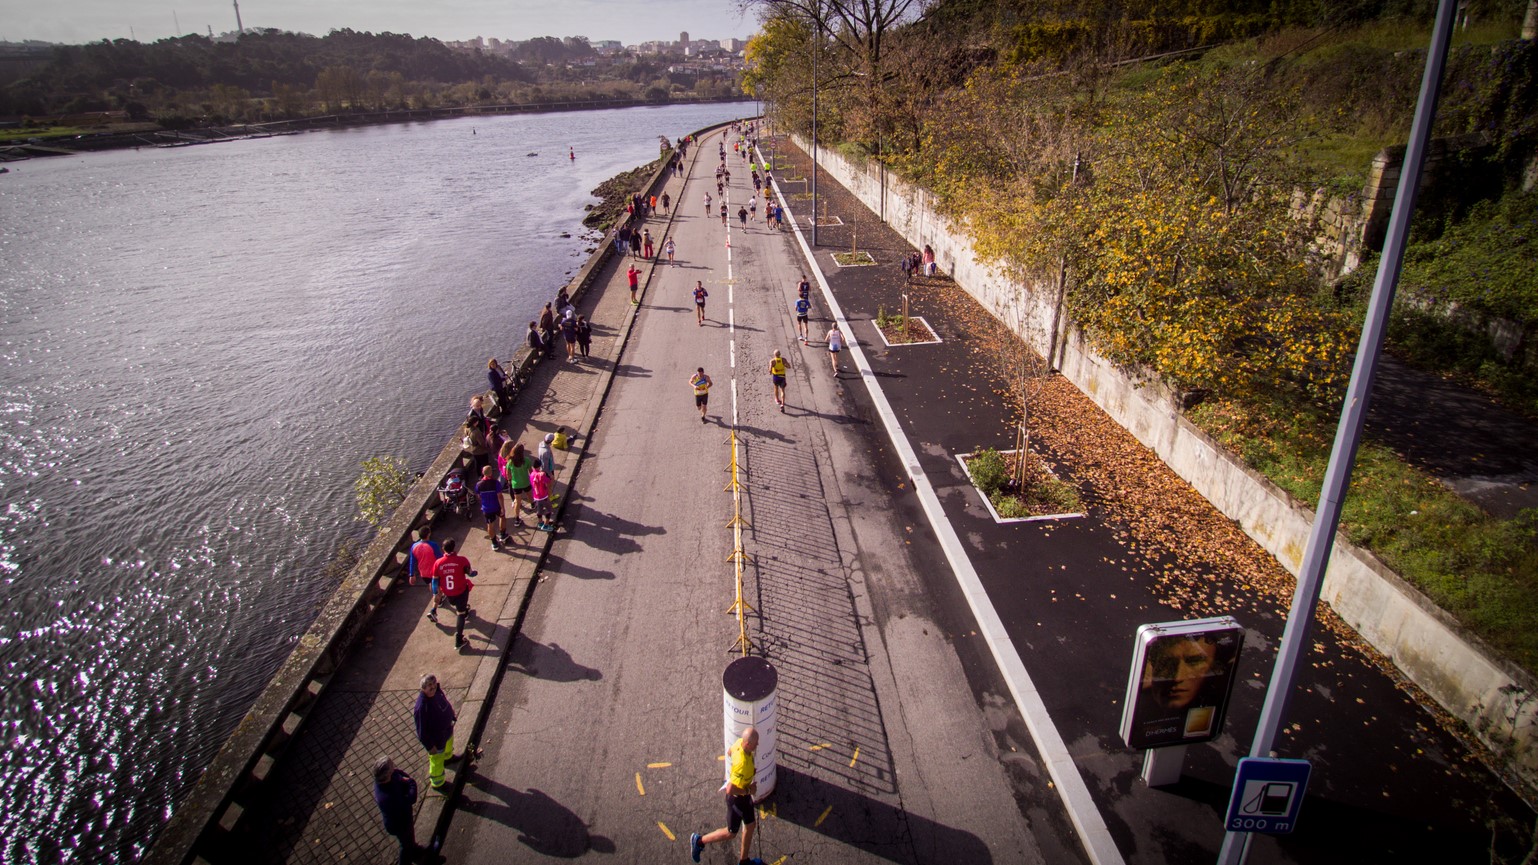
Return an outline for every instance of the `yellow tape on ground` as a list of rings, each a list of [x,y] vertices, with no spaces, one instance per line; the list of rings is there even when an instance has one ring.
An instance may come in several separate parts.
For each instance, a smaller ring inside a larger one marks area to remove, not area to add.
[[[669,841],[675,841],[676,837],[672,831],[661,821],[657,821],[656,824]]]

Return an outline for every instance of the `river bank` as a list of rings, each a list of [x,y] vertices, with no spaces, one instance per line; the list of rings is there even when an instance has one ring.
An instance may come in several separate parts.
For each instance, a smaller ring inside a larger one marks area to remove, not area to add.
[[[618,222],[626,210],[631,195],[643,187],[656,171],[663,159],[659,159],[616,175],[592,190],[592,194],[601,200],[598,204],[590,205],[582,223],[588,228],[606,231]]]
[[[154,124],[124,124],[124,128],[98,133],[73,133],[66,135],[41,135],[0,145],[0,162],[17,161],[31,158],[144,147],[179,147],[294,134],[310,131],[455,118],[578,112],[642,107],[665,108],[684,106],[741,103],[742,98],[730,98],[657,101],[622,99],[393,110],[336,114],[252,124],[194,126],[182,129],[166,129]]]

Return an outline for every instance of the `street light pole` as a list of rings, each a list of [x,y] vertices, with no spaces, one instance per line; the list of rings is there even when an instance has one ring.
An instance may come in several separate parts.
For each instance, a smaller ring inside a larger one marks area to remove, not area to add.
[[[1457,0],[1440,0],[1418,99],[1386,237],[1334,443],[1325,474],[1316,517],[1306,545],[1289,614],[1250,751],[1250,757],[1270,757],[1295,680],[1297,668],[1308,647],[1308,636],[1349,484],[1388,323],[1402,263],[1450,40]],[[1219,865],[1238,865],[1244,861],[1252,834],[1227,830],[1218,860]]]
[[[817,56],[820,45],[820,20],[816,25],[812,59],[812,128],[813,162],[811,169],[812,212],[811,220],[812,234],[812,244],[814,248],[818,245],[817,186],[818,152],[817,119]]]

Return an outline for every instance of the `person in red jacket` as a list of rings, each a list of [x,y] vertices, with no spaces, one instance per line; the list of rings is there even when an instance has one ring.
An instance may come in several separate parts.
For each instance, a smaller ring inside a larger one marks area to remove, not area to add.
[[[463,636],[465,621],[473,612],[468,605],[469,592],[474,587],[470,578],[476,574],[467,558],[457,554],[456,542],[451,538],[443,542],[444,555],[435,562],[433,575],[439,580],[439,590],[456,612],[455,648],[462,651],[467,644]]]

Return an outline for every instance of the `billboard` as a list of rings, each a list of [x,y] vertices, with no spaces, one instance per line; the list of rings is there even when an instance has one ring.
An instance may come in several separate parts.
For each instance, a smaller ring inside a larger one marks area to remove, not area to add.
[[[1137,630],[1120,731],[1129,748],[1142,749],[1199,743],[1214,739],[1222,730],[1243,638],[1243,629],[1231,616],[1205,619],[1141,625]]]

